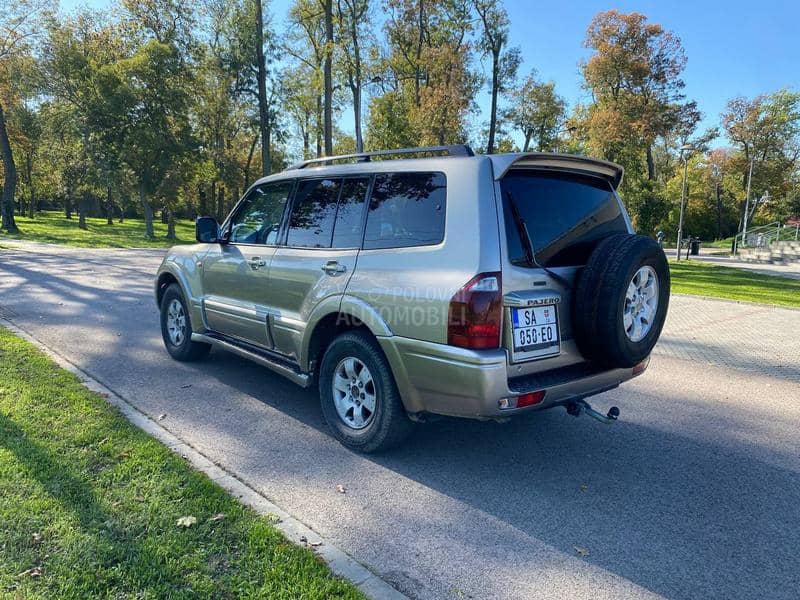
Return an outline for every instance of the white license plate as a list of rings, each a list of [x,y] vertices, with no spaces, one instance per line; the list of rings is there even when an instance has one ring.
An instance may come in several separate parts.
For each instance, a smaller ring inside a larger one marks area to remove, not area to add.
[[[546,305],[528,308],[512,308],[513,359],[517,361],[555,355],[560,354],[560,346],[558,316],[556,305]]]

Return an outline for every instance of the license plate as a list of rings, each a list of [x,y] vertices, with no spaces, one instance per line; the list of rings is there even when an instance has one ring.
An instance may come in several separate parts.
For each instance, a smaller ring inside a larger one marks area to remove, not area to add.
[[[560,354],[560,345],[557,309],[555,305],[547,305],[528,308],[512,308],[513,360],[524,360]]]

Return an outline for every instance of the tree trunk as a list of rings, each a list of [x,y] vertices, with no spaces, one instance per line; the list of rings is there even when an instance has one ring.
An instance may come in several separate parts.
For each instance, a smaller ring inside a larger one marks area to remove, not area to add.
[[[489,137],[487,145],[487,154],[494,154],[496,132],[497,118],[497,104],[499,89],[499,73],[500,47],[497,47],[492,56],[492,84],[491,97],[490,120]]]
[[[525,139],[524,143],[523,152],[528,152],[530,148],[530,145],[532,137],[532,130],[529,130],[525,132]]]
[[[648,143],[646,147],[646,156],[647,166],[648,180],[653,181],[656,177],[654,159],[652,151],[652,145]]]
[[[174,211],[171,209],[167,209],[167,239],[172,240],[176,240],[175,230],[175,226]]]
[[[28,216],[31,220],[35,217],[36,209],[36,202],[35,191],[33,181],[32,168],[33,160],[32,153],[28,153],[26,157],[26,164],[28,183],[30,190],[30,198],[28,208]]]
[[[81,199],[78,204],[78,214],[79,216],[78,227],[83,230],[87,230],[88,228],[86,222],[86,213],[88,210],[90,200],[89,199],[89,192],[84,191]]]
[[[322,156],[322,128],[321,126],[323,114],[322,103],[322,96],[318,94],[317,97],[317,111],[316,134],[316,157],[319,158]]]
[[[332,0],[324,0],[324,11],[326,40],[325,57],[323,69],[324,79],[324,133],[325,155],[330,157],[333,153],[332,146],[332,100],[333,94],[332,71],[332,58],[334,38],[333,33],[333,21]]]
[[[153,223],[154,217],[154,212],[152,207],[147,198],[145,182],[140,182],[139,187],[139,198],[144,212],[145,228],[145,238],[152,239],[155,237],[154,232],[154,227]]]
[[[256,46],[257,78],[259,113],[259,122],[261,145],[262,176],[269,175],[271,171],[270,141],[270,123],[266,90],[266,69],[264,51],[263,9],[261,0],[256,0]]]
[[[112,188],[109,183],[106,190],[107,194],[106,199],[106,209],[107,225],[113,225],[113,211],[114,207],[112,195]]]
[[[205,187],[202,183],[198,183],[198,200],[199,206],[198,208],[199,212],[199,216],[207,216],[208,214],[207,199]]]
[[[224,186],[220,186],[217,193],[216,210],[216,220],[221,223],[223,216],[224,203],[225,191]]]
[[[0,227],[10,233],[17,233],[18,229],[14,217],[14,207],[17,179],[17,173],[9,138],[7,132],[5,118],[2,105],[0,103],[0,153],[2,153],[2,157],[4,169],[4,184],[2,187],[2,203],[1,207],[2,217],[2,221]]]
[[[65,218],[71,220],[73,211],[72,192],[72,187],[70,182],[68,181],[66,185],[66,195],[64,204]]]
[[[717,182],[715,186],[716,203],[717,213],[717,234],[716,239],[722,239],[722,210],[721,189],[720,183]]]
[[[162,208],[161,213],[161,223],[164,224],[168,224],[169,220],[168,212],[169,212],[167,208]]]
[[[247,189],[250,184],[250,174],[251,166],[255,148],[260,136],[256,135],[253,140],[251,144],[250,149],[244,171],[244,188]]]

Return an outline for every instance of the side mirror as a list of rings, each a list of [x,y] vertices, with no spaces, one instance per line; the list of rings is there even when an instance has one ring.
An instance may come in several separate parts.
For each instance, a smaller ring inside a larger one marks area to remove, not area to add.
[[[219,226],[216,220],[213,217],[206,216],[202,217],[198,217],[195,223],[196,237],[196,241],[202,243],[215,243],[220,241],[220,235]]]

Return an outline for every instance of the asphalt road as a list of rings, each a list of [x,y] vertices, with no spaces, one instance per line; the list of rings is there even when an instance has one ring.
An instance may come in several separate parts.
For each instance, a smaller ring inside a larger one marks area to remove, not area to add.
[[[602,411],[613,403],[621,408],[621,422],[609,428],[584,417],[575,420],[558,410],[501,424],[446,420],[423,426],[410,444],[386,456],[364,457],[343,449],[326,432],[314,392],[301,390],[269,371],[217,350],[205,362],[186,365],[173,362],[162,348],[151,284],[161,254],[156,251],[83,250],[27,245],[0,250],[0,313],[152,416],[167,415],[160,423],[409,595],[418,598],[798,598],[800,588],[800,311],[743,312],[715,325],[714,316],[739,305],[675,297],[665,336],[665,352],[657,351],[646,375],[593,401]],[[748,329],[748,344],[763,344],[757,363],[737,348],[737,327]],[[775,341],[757,334],[766,327],[797,332]],[[685,337],[703,352],[675,351]],[[714,360],[719,352],[736,360]]]

